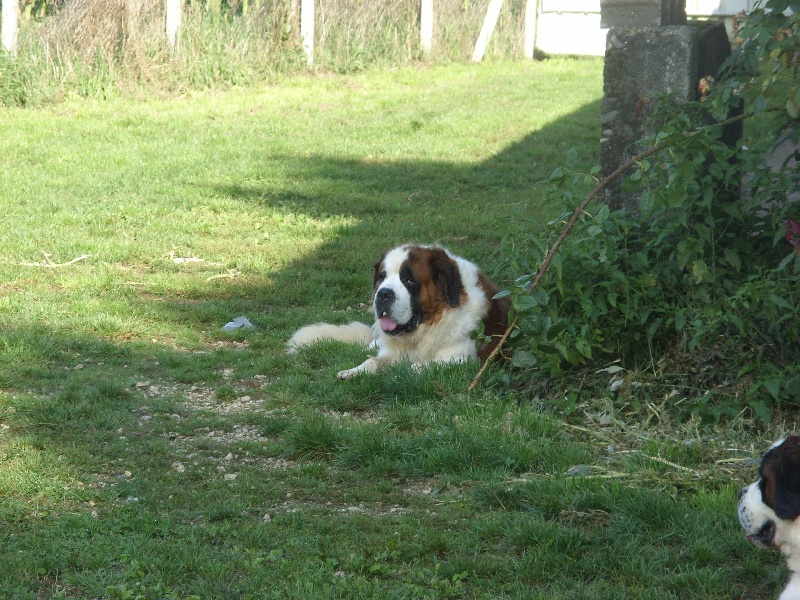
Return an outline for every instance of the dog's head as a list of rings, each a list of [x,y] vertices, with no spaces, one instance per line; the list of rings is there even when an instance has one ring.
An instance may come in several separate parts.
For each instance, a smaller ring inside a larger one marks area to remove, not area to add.
[[[374,286],[373,307],[381,329],[385,334],[394,336],[411,333],[422,323],[435,323],[447,309],[460,306],[463,289],[458,262],[443,248],[429,246],[404,245],[386,252],[375,264],[373,274]]]
[[[740,522],[745,531],[748,540],[764,548],[781,548],[785,550],[787,544],[795,544],[800,532],[800,468],[800,437],[794,436],[775,443],[763,456],[759,471],[761,479],[739,490],[738,513]]]

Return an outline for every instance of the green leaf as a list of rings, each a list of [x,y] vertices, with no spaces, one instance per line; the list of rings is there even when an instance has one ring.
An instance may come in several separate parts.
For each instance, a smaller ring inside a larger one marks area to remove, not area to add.
[[[781,224],[777,229],[773,237],[773,247],[775,247],[779,241],[785,238],[787,232],[785,224]]]
[[[537,306],[544,306],[548,304],[550,299],[548,292],[543,288],[537,288],[531,292],[530,297],[535,301]]]
[[[691,254],[689,251],[687,239],[683,239],[678,242],[676,246],[677,259],[677,263],[678,267],[682,272],[688,263]]]
[[[776,377],[772,377],[767,379],[763,383],[764,387],[773,399],[778,400],[780,395],[782,385],[780,379]]]
[[[548,315],[544,315],[546,316],[541,317],[539,321],[540,326],[542,334],[547,336],[552,326],[552,318]]]
[[[600,224],[603,224],[608,219],[610,212],[609,207],[603,204],[598,212],[595,216],[595,221]]]
[[[512,365],[519,368],[533,368],[537,363],[537,359],[532,353],[522,350],[515,350],[511,360]]]
[[[598,225],[591,225],[587,230],[588,235],[592,237],[595,237],[603,233],[603,228]]]
[[[783,270],[798,256],[793,253],[791,253],[783,259],[778,266],[776,270],[779,271]]]
[[[761,114],[765,112],[767,108],[767,100],[763,95],[759,94],[756,98],[754,104],[754,110],[755,114]]]
[[[660,328],[663,321],[661,318],[657,318],[648,326],[647,331],[648,339],[652,340]]]
[[[673,185],[669,190],[667,196],[667,203],[670,208],[680,208],[688,198],[687,188],[683,186]]]
[[[575,345],[576,349],[580,352],[580,354],[589,359],[593,358],[592,357],[592,350],[591,346],[587,340],[581,338],[576,340]]]
[[[572,168],[577,162],[577,152],[575,148],[570,148],[567,154],[567,165]]]
[[[798,119],[800,116],[800,110],[798,106],[793,99],[789,98],[786,103],[786,109],[789,116],[793,119]]]
[[[754,413],[763,423],[767,424],[771,422],[772,418],[771,409],[766,403],[758,401],[754,401],[750,403]]]
[[[724,256],[727,263],[737,271],[741,270],[741,261],[737,252],[727,247],[724,252]]]
[[[511,291],[505,290],[500,292],[499,292],[491,298],[495,300],[503,298],[508,296],[511,295]]]
[[[713,277],[704,260],[698,260],[693,262],[692,267],[692,277],[693,275],[696,284],[707,283],[713,281]]]
[[[547,340],[553,340],[562,332],[567,329],[567,323],[565,319],[559,319],[548,328],[547,335]]]
[[[531,273],[517,277],[515,280],[515,286],[520,287],[525,287],[529,285],[533,277]]]
[[[689,162],[685,161],[678,164],[677,168],[679,175],[685,179],[690,180],[694,180],[695,176],[695,171],[694,166]]]
[[[514,309],[519,313],[523,313],[530,310],[538,305],[537,300],[531,296],[525,295],[515,298],[513,305]]]
[[[646,218],[650,216],[654,210],[656,205],[656,198],[654,194],[649,190],[644,190],[640,196],[639,201],[639,209],[642,216]]]
[[[556,182],[562,180],[564,176],[564,171],[561,167],[557,167],[553,172],[550,177],[549,176],[548,182]]]
[[[786,300],[774,294],[769,294],[769,299],[777,306],[781,308],[789,309],[793,308],[792,304]]]

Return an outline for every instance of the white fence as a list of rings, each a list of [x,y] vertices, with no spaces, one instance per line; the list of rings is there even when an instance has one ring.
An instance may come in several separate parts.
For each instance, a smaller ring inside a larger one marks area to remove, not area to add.
[[[600,28],[600,0],[526,0],[524,41],[525,57],[532,58],[537,49],[549,54],[600,55],[605,54],[605,42],[606,30]],[[750,10],[756,0],[687,0],[687,14],[694,18],[728,18],[743,10]],[[2,45],[9,53],[16,54],[19,0],[0,0],[2,4]],[[472,57],[474,61],[482,60],[503,6],[503,0],[488,0],[487,12],[477,39]],[[314,62],[314,0],[301,0],[301,37],[309,66]],[[166,0],[165,34],[172,50],[176,48],[181,19],[181,0]],[[433,33],[433,0],[421,0],[420,11],[421,48],[430,53]]]

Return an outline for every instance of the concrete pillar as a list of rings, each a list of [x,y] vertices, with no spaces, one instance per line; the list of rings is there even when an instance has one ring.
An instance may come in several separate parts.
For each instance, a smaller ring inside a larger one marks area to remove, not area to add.
[[[720,22],[686,24],[685,0],[601,0],[601,20],[604,27],[610,27],[607,37],[604,73],[604,96],[602,107],[601,167],[603,175],[608,175],[624,162],[644,150],[635,143],[650,133],[647,126],[654,95],[666,92],[673,94],[678,102],[697,99],[697,85],[702,77],[715,74],[721,64],[731,52],[724,24]],[[638,193],[626,193],[621,190],[619,178],[606,189],[605,200],[613,208],[638,210]]]

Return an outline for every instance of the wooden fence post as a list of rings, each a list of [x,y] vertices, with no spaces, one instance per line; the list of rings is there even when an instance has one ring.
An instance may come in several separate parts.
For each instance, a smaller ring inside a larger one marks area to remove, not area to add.
[[[526,4],[525,15],[524,42],[524,54],[526,58],[533,59],[535,55],[538,20],[539,0],[527,0]]]
[[[170,48],[173,53],[176,50],[177,34],[180,27],[182,14],[182,4],[181,0],[166,0],[166,33]]]
[[[421,48],[426,54],[431,52],[432,47],[433,25],[433,0],[421,0],[420,17],[421,43]]]
[[[124,30],[125,42],[136,45],[139,42],[138,37],[138,24],[140,9],[140,0],[124,0],[123,4],[124,12]]]
[[[18,15],[19,6],[17,0],[0,0],[2,3],[2,29],[0,36],[2,39],[2,44],[6,51],[16,57],[17,51]]]
[[[301,26],[300,24],[302,42],[307,58],[307,63],[310,67],[314,61],[314,21],[315,17],[314,10],[314,0],[301,0],[301,6],[300,10],[301,16]]]
[[[495,28],[499,15],[503,0],[490,0],[480,33],[478,37],[472,57],[473,62],[480,62],[484,56],[488,43]]]

